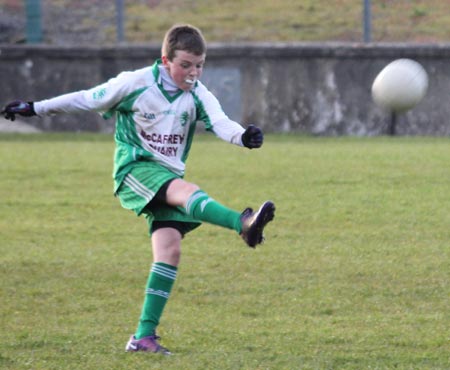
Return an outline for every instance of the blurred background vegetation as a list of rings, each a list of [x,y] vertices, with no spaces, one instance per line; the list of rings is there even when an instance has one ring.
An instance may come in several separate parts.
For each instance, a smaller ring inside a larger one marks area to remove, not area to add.
[[[291,42],[330,41],[361,42],[363,38],[363,0],[190,0],[123,0],[125,11],[124,33],[126,42],[133,43],[160,43],[166,30],[174,23],[191,23],[201,28],[209,42],[241,42],[248,41]],[[117,43],[116,20],[116,1],[106,0],[41,0],[43,37],[45,43],[57,45],[108,45]],[[372,24],[372,42],[412,42],[417,43],[446,42],[450,33],[450,0],[371,0]],[[0,0],[0,43],[25,43],[25,0]]]

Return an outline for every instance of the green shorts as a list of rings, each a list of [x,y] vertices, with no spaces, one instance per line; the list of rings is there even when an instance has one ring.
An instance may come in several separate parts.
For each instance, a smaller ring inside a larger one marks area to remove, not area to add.
[[[137,162],[131,165],[127,174],[116,192],[116,196],[119,197],[122,207],[134,211],[138,216],[142,214],[146,217],[149,227],[149,233],[151,233],[153,221],[173,221],[183,223],[183,229],[185,233],[190,231],[199,226],[201,222],[187,215],[182,207],[175,207],[157,202],[150,203],[154,198],[159,189],[168,181],[182,177],[175,174],[159,164],[152,162]]]

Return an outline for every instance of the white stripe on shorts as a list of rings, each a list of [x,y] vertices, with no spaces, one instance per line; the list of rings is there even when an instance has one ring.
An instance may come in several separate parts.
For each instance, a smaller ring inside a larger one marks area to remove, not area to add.
[[[131,174],[127,174],[124,180],[124,183],[131,188],[134,192],[148,201],[149,201],[155,196],[154,192],[147,188],[141,183],[132,175]]]

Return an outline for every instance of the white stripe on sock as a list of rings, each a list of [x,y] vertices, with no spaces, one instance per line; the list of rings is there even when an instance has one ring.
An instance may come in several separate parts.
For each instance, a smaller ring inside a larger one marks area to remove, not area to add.
[[[176,279],[177,271],[163,266],[157,264],[153,264],[151,270],[151,272],[159,275],[169,279],[171,280],[175,280]]]
[[[166,299],[170,298],[169,297],[169,293],[161,290],[155,290],[151,288],[149,288],[146,290],[146,294],[154,295],[162,297]]]
[[[195,193],[191,195],[191,196],[188,200],[185,207],[187,214],[192,215],[191,211],[191,207],[194,202],[201,197],[207,196],[207,194],[206,193],[202,191],[199,191]]]

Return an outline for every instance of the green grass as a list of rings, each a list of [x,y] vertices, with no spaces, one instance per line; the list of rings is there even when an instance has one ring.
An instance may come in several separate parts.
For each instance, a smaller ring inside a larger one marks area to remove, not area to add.
[[[450,246],[450,143],[448,138],[318,138],[268,135],[264,149],[251,151],[227,145],[210,136],[197,136],[185,178],[198,184],[218,200],[239,210],[272,198],[277,204],[276,220],[267,227],[267,243],[255,250],[248,249],[233,232],[206,225],[184,238],[180,273],[160,327],[163,343],[177,354],[171,358],[123,353],[125,343],[137,324],[151,256],[145,221],[122,209],[112,194],[111,172],[113,149],[112,137],[101,135],[0,135],[0,236],[2,340],[0,346],[0,368],[9,369],[349,369],[449,369]]]

